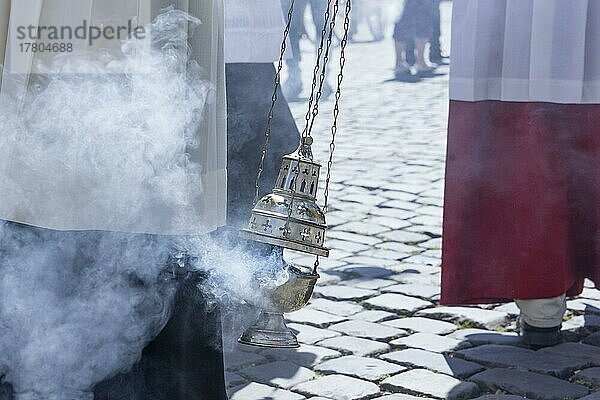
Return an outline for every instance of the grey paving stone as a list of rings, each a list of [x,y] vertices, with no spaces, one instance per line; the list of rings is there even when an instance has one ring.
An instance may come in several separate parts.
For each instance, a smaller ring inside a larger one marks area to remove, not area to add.
[[[330,349],[318,346],[308,345],[302,344],[300,348],[296,349],[266,349],[261,352],[261,354],[274,360],[278,360],[289,361],[301,366],[309,368],[321,363],[326,360],[343,356],[340,352]]]
[[[327,259],[330,260],[334,260],[340,263],[346,264],[348,262],[348,258],[353,256],[354,253],[345,251],[340,249],[331,249],[329,256]],[[314,261],[313,264],[314,266]],[[331,269],[326,269],[329,270]]]
[[[474,400],[518,400],[525,399],[525,397],[523,397],[512,395],[499,395],[493,394],[495,395],[487,395],[479,397]]]
[[[409,257],[403,260],[405,262],[417,264],[421,264],[439,267],[441,264],[440,258],[436,257],[429,257],[422,254],[418,254]],[[414,227],[408,229],[435,235],[440,235],[436,230],[429,227],[414,226]]]
[[[323,328],[327,326],[332,324],[342,322],[348,318],[337,315],[330,314],[325,312],[314,309],[308,308],[304,308],[300,310],[286,315],[286,319],[292,322],[311,325],[317,327]]]
[[[382,360],[372,358],[351,355],[331,360],[330,360],[316,366],[314,370],[327,374],[340,374],[352,376],[371,381],[378,381],[383,378],[406,370],[405,367]]]
[[[585,338],[583,341],[586,344],[593,345],[599,347],[600,347],[600,332],[595,332],[597,333],[594,333]]]
[[[459,378],[465,378],[483,370],[484,366],[448,355],[427,351],[420,349],[407,349],[386,354],[382,354],[380,358],[407,366],[423,368]]]
[[[232,372],[226,371],[225,374],[225,379],[227,388],[230,388],[239,386],[247,383],[246,379],[241,376],[237,374]]]
[[[357,255],[370,257],[381,258],[389,260],[393,260],[397,261],[410,256],[410,254],[402,253],[392,250],[387,250],[379,248],[373,248],[361,252]]]
[[[385,190],[382,194],[383,197],[390,199],[402,200],[407,201],[413,201],[417,199],[417,196],[413,194],[405,192],[388,190]]]
[[[500,306],[494,308],[495,311],[503,312],[513,316],[518,316],[520,313],[520,311],[516,304],[517,303],[512,302],[511,303],[507,303]]]
[[[396,230],[388,232],[383,233],[379,236],[387,240],[399,242],[407,244],[414,244],[424,242],[430,239],[430,237],[424,234],[406,231],[407,230]]]
[[[393,269],[398,269],[400,273],[389,277],[401,283],[408,284],[430,285],[436,286],[440,285],[441,276],[434,273],[439,273],[440,269],[439,267],[428,266],[424,265],[402,264],[403,265],[390,267]]]
[[[449,320],[449,321],[462,323],[466,322],[470,323],[474,326],[484,327],[489,329],[493,329],[502,326],[507,320],[508,314],[501,312],[470,307],[438,307],[438,308],[423,310],[416,314],[420,316],[425,316]]]
[[[419,284],[396,284],[396,285],[384,287],[381,291],[385,292],[398,293],[406,295],[429,299],[440,294],[440,287],[438,286]]]
[[[338,249],[353,253],[357,253],[361,251],[367,250],[371,248],[371,246],[359,243],[333,239],[331,240],[327,240],[326,244],[328,248],[334,249]]]
[[[340,282],[342,278],[338,275],[332,274],[327,273],[322,270],[319,271],[320,278],[318,282],[319,285],[331,285],[336,284]]]
[[[436,226],[441,228],[442,220],[441,216],[424,215],[422,211],[425,208],[423,207],[414,211],[416,211],[418,215],[415,217],[408,220],[415,225],[423,225]]]
[[[421,247],[414,245],[410,245],[398,242],[383,242],[376,245],[375,248],[376,249],[388,250],[396,252],[400,254],[412,255],[421,253],[424,251]],[[430,241],[426,242],[427,243]]]
[[[309,369],[297,365],[288,361],[277,361],[270,363],[242,369],[239,373],[252,381],[268,384],[272,386],[277,386],[286,389],[288,389],[300,383],[313,379],[317,375]]]
[[[600,300],[596,300],[580,298],[578,299],[571,300],[567,302],[567,307],[569,310],[594,314],[600,314]]]
[[[476,396],[479,392],[478,386],[471,382],[463,382],[447,375],[436,373],[422,369],[414,370],[399,374],[384,380],[381,385],[385,389],[395,391],[408,391],[415,394],[421,394],[443,399],[451,400],[458,399],[466,399]]]
[[[598,347],[582,343],[578,343],[566,342],[553,347],[544,348],[539,351],[541,353],[546,353],[550,354],[576,358],[581,360],[585,360],[588,365],[593,366],[600,366],[600,348]]]
[[[428,398],[419,396],[420,397],[404,394],[390,394],[382,397],[378,397],[372,400],[428,400]]]
[[[518,347],[502,345],[483,345],[470,349],[462,350],[458,352],[462,357],[475,362],[496,367],[511,367],[525,369],[535,372],[553,375],[564,378],[570,376],[572,372],[588,365],[588,361],[580,358],[572,357],[566,357],[562,355],[539,351],[538,352]]]
[[[394,259],[392,260],[384,258],[380,258],[376,257],[359,255],[350,255],[342,260],[350,264],[375,265],[385,267],[391,266],[397,263],[398,261]]]
[[[428,242],[421,243],[418,245],[424,248],[431,249],[435,249],[440,250],[442,245],[442,243],[441,238],[434,238],[427,241]]]
[[[352,316],[351,319],[355,319],[360,320],[371,322],[380,322],[384,320],[396,317],[396,314],[389,312],[381,310],[366,310]]]
[[[328,299],[322,298],[316,298],[312,299],[306,308],[311,308],[322,311],[332,314],[342,316],[350,316],[359,313],[365,309],[361,306],[351,302],[333,301]]]
[[[343,285],[364,289],[378,290],[379,289],[396,284],[396,282],[392,280],[383,279],[379,279],[354,279],[342,282]]]
[[[436,222],[441,223],[442,213],[443,213],[443,209],[442,207],[434,206],[423,206],[425,207],[421,207],[416,210],[418,213],[423,214],[426,216],[431,216],[433,219],[433,221],[438,221]],[[444,194],[440,193],[440,197]]]
[[[293,253],[290,251],[283,254],[293,254],[289,256],[285,256],[283,257],[295,263],[306,267],[312,269],[313,265],[314,267],[315,260],[314,256],[309,255],[302,253],[297,252]],[[341,261],[335,260],[331,258],[321,258],[319,266],[320,271],[329,270],[345,265],[345,263]],[[319,283],[323,282],[319,279]]]
[[[328,237],[344,241],[355,242],[368,245],[373,245],[381,241],[381,239],[369,236],[361,235],[353,233],[333,230],[327,233],[327,237]]]
[[[333,331],[302,324],[288,323],[287,326],[295,332],[300,343],[313,344],[322,340],[342,335],[338,332]]]
[[[305,397],[287,390],[275,388],[267,385],[252,382],[248,385],[240,387],[234,389],[229,396],[229,400],[303,400]]]
[[[379,340],[387,340],[399,337],[404,336],[408,333],[403,330],[375,323],[357,320],[356,320],[339,323],[329,327],[329,329],[343,333],[347,335]]]
[[[419,317],[408,317],[381,322],[385,325],[388,325],[396,328],[405,329],[414,332],[421,332],[441,335],[445,335],[455,331],[459,328],[454,324],[429,318]]]
[[[583,290],[579,297],[587,299],[598,300],[600,300],[600,290],[594,289],[592,289],[587,287],[583,289]]]
[[[331,348],[346,354],[353,354],[359,356],[367,356],[386,352],[390,350],[390,346],[388,344],[372,340],[350,336],[339,336],[321,341],[317,344],[320,346]]]
[[[417,298],[395,293],[386,293],[369,299],[364,302],[364,303],[372,307],[403,314],[412,314],[417,311],[434,305],[430,302]]]
[[[515,332],[497,332],[473,328],[468,329],[462,329],[455,332],[448,336],[461,341],[468,341],[475,345],[486,344],[502,344],[513,345],[520,342],[520,336]]]
[[[336,230],[349,232],[356,233],[362,235],[368,235],[370,236],[379,234],[390,230],[389,227],[373,223],[355,222],[350,222],[336,227]]]
[[[583,386],[570,383],[566,381],[550,376],[522,370],[499,368],[484,371],[475,375],[470,378],[471,381],[475,382],[491,391],[502,390],[509,393],[535,399],[546,400],[554,400],[575,399],[584,396],[589,393],[589,390]]]
[[[320,396],[337,400],[359,400],[368,399],[380,393],[379,387],[374,383],[343,375],[328,375],[311,381],[300,384],[294,387],[293,390],[307,395]]]
[[[411,225],[410,223],[402,219],[398,218],[394,218],[382,216],[370,216],[364,221],[367,223],[373,223],[378,225],[385,226],[391,229],[397,230],[400,229],[405,228]]]
[[[593,387],[600,390],[600,367],[594,367],[592,368],[588,368],[580,371],[574,375],[573,380],[574,382],[578,382],[582,380],[588,383]]]
[[[418,212],[415,210],[421,206],[419,203],[401,200],[388,200],[381,204],[381,207],[385,207],[404,210]]]
[[[358,276],[362,278],[374,279],[379,278],[387,277],[395,273],[391,269],[379,266],[365,265],[358,265],[352,264],[344,267],[339,268],[338,271],[343,272],[347,274]]]
[[[469,344],[458,340],[443,336],[427,333],[415,333],[408,336],[393,340],[390,345],[421,349],[439,353],[444,352],[454,351],[454,350],[470,346]]]
[[[412,211],[396,208],[378,207],[370,210],[369,213],[370,215],[390,217],[394,218],[403,219],[407,219],[418,215]]]
[[[377,295],[377,292],[372,290],[354,288],[346,286],[336,285],[334,286],[316,286],[315,293],[319,294],[320,296],[332,299],[339,300],[363,300]]]
[[[232,352],[224,352],[224,363],[227,369],[232,370],[247,366],[265,363],[267,362],[267,359],[261,355],[249,352],[241,351],[236,351]]]
[[[598,392],[581,398],[578,400],[600,400],[600,392]]]
[[[563,330],[576,330],[582,328],[600,328],[600,316],[596,315],[591,315],[582,315],[576,316],[563,323]]]

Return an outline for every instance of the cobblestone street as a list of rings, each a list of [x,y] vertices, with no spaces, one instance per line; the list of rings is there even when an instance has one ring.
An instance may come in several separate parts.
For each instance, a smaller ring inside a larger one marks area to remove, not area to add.
[[[439,307],[442,205],[448,98],[448,66],[440,66],[438,76],[411,83],[392,81],[394,57],[392,39],[375,43],[363,42],[349,44],[335,161],[333,167],[327,244],[332,250],[329,259],[321,259],[319,280],[313,298],[307,307],[286,317],[289,327],[296,331],[302,346],[296,350],[257,349],[240,345],[226,355],[231,400],[348,400],[371,399],[383,400],[440,399],[600,399],[600,292],[588,287],[581,298],[568,301],[569,311],[563,326],[566,342],[555,347],[533,351],[520,346],[516,330],[517,307],[513,304],[476,307]],[[316,159],[326,165],[332,104],[330,100],[321,105],[322,114],[315,129]],[[443,1],[444,43],[449,41],[450,4]],[[305,102],[290,104],[300,126],[304,122]],[[287,260],[310,266],[314,258],[293,253]],[[313,57],[306,52],[303,60],[306,87]]]

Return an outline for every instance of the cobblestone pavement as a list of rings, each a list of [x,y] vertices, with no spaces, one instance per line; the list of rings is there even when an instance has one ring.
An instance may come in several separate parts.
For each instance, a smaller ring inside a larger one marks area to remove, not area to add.
[[[333,174],[331,210],[328,216],[331,257],[321,261],[321,277],[312,300],[305,309],[287,316],[289,326],[297,332],[302,345],[299,350],[270,350],[238,346],[226,355],[231,400],[339,400],[376,399],[380,400],[441,399],[600,399],[600,332],[594,333],[600,323],[600,293],[588,287],[581,298],[569,302],[569,313],[564,324],[567,342],[553,348],[531,351],[520,346],[515,330],[516,308],[514,304],[476,307],[442,307],[438,305],[440,277],[440,249],[447,98],[447,67],[439,68],[443,75],[413,83],[391,82],[393,59],[393,42],[387,40],[380,43],[355,43],[350,45],[338,144]],[[318,159],[326,161],[329,118],[322,118],[315,131]],[[305,110],[304,103],[294,103],[291,108],[301,124]],[[295,262],[311,266],[313,258],[301,255],[290,255]],[[450,6],[444,2],[444,26],[448,28]],[[331,101],[322,106],[324,115],[331,113]],[[307,55],[305,64],[308,71],[311,57]]]

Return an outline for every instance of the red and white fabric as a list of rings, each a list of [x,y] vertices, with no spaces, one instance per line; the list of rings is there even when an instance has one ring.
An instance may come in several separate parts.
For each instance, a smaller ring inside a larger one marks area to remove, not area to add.
[[[581,292],[585,277],[600,283],[600,2],[595,0],[455,0],[453,4],[452,59],[450,85],[450,106],[444,218],[442,296],[443,304],[487,303],[515,299],[551,298],[566,293],[573,295]]]

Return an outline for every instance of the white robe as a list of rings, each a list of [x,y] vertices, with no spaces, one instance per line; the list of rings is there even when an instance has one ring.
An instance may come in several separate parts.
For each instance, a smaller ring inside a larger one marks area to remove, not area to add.
[[[199,146],[187,150],[191,160],[202,166],[201,174],[188,177],[192,184],[203,189],[192,195],[187,207],[172,209],[171,203],[160,204],[152,203],[152,211],[133,218],[115,218],[115,215],[126,215],[130,212],[132,201],[127,206],[118,202],[99,208],[83,195],[79,196],[76,182],[69,182],[69,198],[65,197],[65,188],[47,183],[54,178],[37,174],[34,178],[14,166],[20,163],[0,163],[0,209],[0,219],[8,220],[58,230],[103,230],[174,235],[205,233],[225,224],[226,202],[226,113],[224,81],[223,24],[223,8],[221,0],[0,0],[0,64],[5,65],[0,83],[2,96],[18,99],[24,91],[31,90],[29,80],[21,78],[34,71],[39,62],[51,64],[54,55],[8,51],[15,46],[14,26],[43,25],[76,26],[85,19],[91,24],[122,24],[131,19],[142,25],[147,23],[165,7],[173,5],[200,19],[202,23],[195,31],[190,41],[192,56],[202,67],[204,79],[210,82],[217,97],[205,106],[203,119],[197,131]],[[114,41],[113,48],[108,44],[104,47],[112,51],[119,51],[118,42]],[[98,186],[106,188],[106,197],[110,196],[110,184]],[[35,204],[40,206],[24,208],[23,204]],[[80,50],[92,52],[98,46]],[[0,127],[0,135],[9,134]],[[140,197],[139,202],[143,203],[146,199]]]
[[[489,100],[567,103],[600,103],[600,0],[454,0],[453,5],[451,78],[450,83],[450,97],[454,100],[472,101]]]
[[[280,0],[225,0],[225,63],[270,63],[279,59],[281,44],[285,27],[285,22]]]

